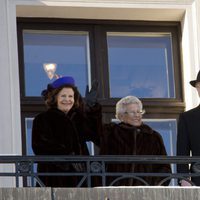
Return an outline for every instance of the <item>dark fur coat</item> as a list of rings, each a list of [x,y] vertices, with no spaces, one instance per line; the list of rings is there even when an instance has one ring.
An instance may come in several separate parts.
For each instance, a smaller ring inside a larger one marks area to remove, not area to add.
[[[144,124],[137,128],[133,126],[123,123],[115,124],[117,123],[109,123],[111,124],[105,125],[100,148],[100,154],[103,155],[156,155],[166,155],[166,150],[162,138],[160,134],[153,130],[148,126]],[[170,165],[166,164],[142,164],[107,164],[107,172],[143,172],[147,173],[156,172],[163,172],[170,173],[171,171]],[[141,182],[135,179],[122,180],[116,183],[116,185],[129,185],[131,186],[142,185]],[[156,185],[164,178],[158,177],[145,177],[144,180],[148,182],[150,186],[151,185]],[[117,177],[109,177],[107,180],[107,186]]]
[[[86,141],[92,141],[98,145],[99,143],[98,131],[99,121],[101,121],[101,109],[99,105],[97,105],[86,112],[82,112],[78,109],[72,109],[66,114],[56,108],[53,108],[36,116],[33,122],[32,137],[32,147],[35,155],[88,155],[88,149],[87,151]],[[71,187],[76,186],[77,182],[74,177],[67,177],[45,176],[41,176],[40,178],[46,186],[55,187]],[[38,163],[38,172],[71,172],[75,171],[72,165],[68,164],[59,163],[50,163]]]

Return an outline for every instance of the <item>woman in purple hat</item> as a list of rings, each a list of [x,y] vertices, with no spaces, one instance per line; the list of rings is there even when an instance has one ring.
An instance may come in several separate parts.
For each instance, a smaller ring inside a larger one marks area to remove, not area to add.
[[[83,102],[82,98],[76,86],[73,77],[69,77],[65,76],[57,79],[52,83],[47,85],[47,89],[42,92],[42,96],[44,97],[45,103],[48,109],[44,112],[36,116],[33,122],[32,137],[32,147],[35,155],[88,155],[89,153],[87,148],[86,141],[92,141],[97,144],[99,143],[98,132],[99,127],[98,123],[101,119],[101,109],[100,105],[96,103],[97,95],[97,83],[94,84],[89,92],[87,87],[85,99],[86,99],[86,107]],[[76,187],[77,183],[77,179],[72,176],[67,177],[61,176],[39,176],[40,180],[44,183],[45,186],[52,187]],[[53,172],[73,172],[78,169],[73,165],[68,163],[55,163],[38,163],[38,172],[44,172],[48,173]]]

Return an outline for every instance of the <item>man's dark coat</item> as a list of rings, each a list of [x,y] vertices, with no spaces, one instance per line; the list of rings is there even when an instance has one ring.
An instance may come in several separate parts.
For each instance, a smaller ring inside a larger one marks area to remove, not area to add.
[[[200,156],[200,104],[199,106],[190,110],[180,114],[179,119],[178,126],[177,145],[177,155],[180,156],[190,156],[190,152],[192,156]],[[183,173],[187,173],[193,170],[193,166],[189,167],[186,163],[186,165],[178,165],[177,170],[178,168],[178,172]],[[196,185],[200,186],[200,178],[192,178],[192,180],[195,184]]]

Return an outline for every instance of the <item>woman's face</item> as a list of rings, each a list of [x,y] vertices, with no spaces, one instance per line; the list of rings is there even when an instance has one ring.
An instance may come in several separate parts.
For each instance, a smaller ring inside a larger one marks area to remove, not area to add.
[[[57,108],[62,111],[66,113],[73,107],[74,103],[74,92],[72,88],[63,88],[57,95]]]
[[[122,118],[125,123],[135,126],[140,126],[142,123],[142,113],[138,104],[132,103],[133,104],[128,104],[126,107],[126,112],[124,113]]]

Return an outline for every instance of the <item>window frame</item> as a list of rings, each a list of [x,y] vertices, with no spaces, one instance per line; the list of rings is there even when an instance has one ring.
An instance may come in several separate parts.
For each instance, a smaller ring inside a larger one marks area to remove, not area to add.
[[[180,22],[165,22],[143,21],[113,20],[92,20],[70,19],[60,19],[38,18],[17,18],[18,47],[19,57],[20,94],[21,102],[22,139],[22,153],[26,155],[26,147],[25,143],[26,139],[25,126],[25,117],[35,117],[38,113],[46,110],[44,103],[41,97],[25,97],[24,57],[23,48],[23,29],[36,30],[55,30],[78,31],[88,31],[90,44],[91,80],[95,79],[99,81],[99,101],[102,106],[103,118],[103,122],[108,123],[113,118],[115,118],[115,106],[119,98],[109,98],[109,84],[108,53],[106,37],[106,32],[170,32],[172,36],[172,45],[174,73],[175,93],[176,98],[141,98],[144,107],[146,111],[144,118],[153,119],[159,118],[164,119],[178,119],[179,114],[184,111],[185,106],[183,96],[183,92],[181,66],[181,54],[180,50],[181,30]]]

